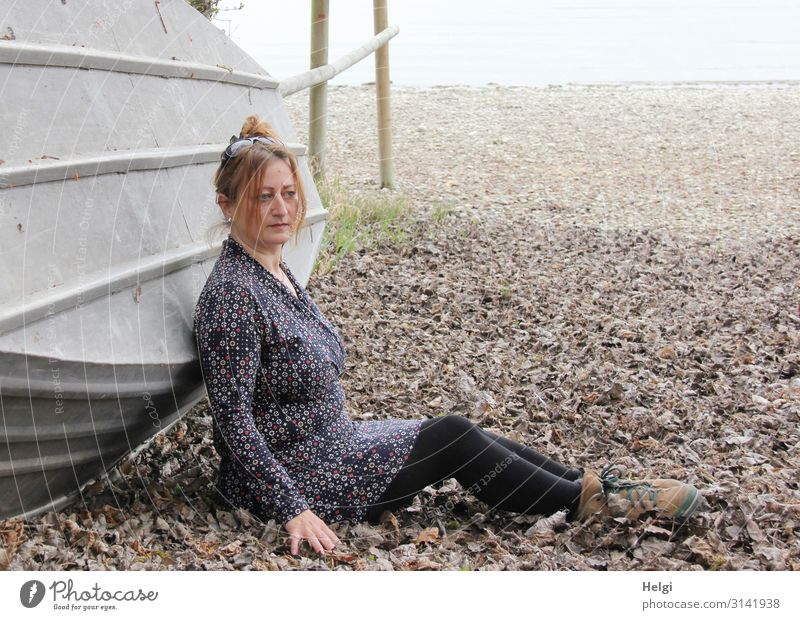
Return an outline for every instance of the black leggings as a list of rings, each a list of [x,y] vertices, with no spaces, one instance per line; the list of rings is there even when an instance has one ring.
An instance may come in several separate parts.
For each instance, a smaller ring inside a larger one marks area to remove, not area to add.
[[[525,514],[551,514],[562,509],[569,509],[568,518],[575,519],[581,489],[582,469],[569,469],[528,447],[483,429],[460,414],[423,420],[418,437],[408,458],[377,503],[372,505],[367,516],[368,522],[375,523],[384,510],[393,510],[411,503],[414,496],[427,486],[454,477],[469,492],[492,508]]]

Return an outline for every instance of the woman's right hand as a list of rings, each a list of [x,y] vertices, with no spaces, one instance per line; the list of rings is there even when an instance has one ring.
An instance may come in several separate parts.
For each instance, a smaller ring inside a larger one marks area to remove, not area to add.
[[[311,510],[307,509],[286,523],[285,527],[290,537],[290,551],[292,555],[297,554],[300,540],[307,539],[314,550],[324,554],[341,541],[332,530],[315,514]]]

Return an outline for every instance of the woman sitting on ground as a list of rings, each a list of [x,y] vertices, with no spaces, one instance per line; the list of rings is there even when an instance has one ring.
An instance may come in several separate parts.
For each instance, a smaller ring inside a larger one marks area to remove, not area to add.
[[[194,313],[194,330],[214,423],[214,445],[221,458],[217,489],[226,505],[245,508],[261,519],[275,518],[289,533],[293,555],[304,538],[317,552],[326,553],[340,541],[328,524],[345,520],[376,522],[383,511],[405,506],[425,487],[453,476],[469,492],[493,508],[524,514],[549,514],[566,509],[570,520],[584,519],[595,513],[609,513],[609,498],[628,500],[626,515],[632,519],[649,510],[684,519],[702,506],[702,497],[693,486],[672,480],[621,481],[612,468],[597,474],[589,470],[568,468],[517,442],[488,431],[459,415],[413,420],[354,421],[346,414],[340,378],[347,350],[336,328],[328,321],[283,260],[283,246],[302,229],[307,202],[296,159],[265,121],[251,115],[225,150],[214,179],[218,203],[231,230],[199,299]]]

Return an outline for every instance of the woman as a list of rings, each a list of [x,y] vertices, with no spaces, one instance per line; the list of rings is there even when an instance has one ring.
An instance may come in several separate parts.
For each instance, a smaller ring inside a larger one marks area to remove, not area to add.
[[[600,473],[566,468],[528,447],[485,430],[458,414],[423,420],[352,421],[344,410],[344,395],[338,379],[343,370],[346,348],[335,327],[326,319],[282,259],[282,247],[301,228],[306,211],[306,200],[296,160],[266,122],[250,115],[223,154],[214,180],[218,203],[230,227],[229,236],[201,294],[194,315],[195,336],[214,421],[214,444],[221,458],[218,486],[221,499],[233,506],[244,507],[262,519],[275,518],[289,532],[292,554],[297,553],[299,541],[306,539],[317,552],[328,553],[340,540],[327,524],[345,520],[375,522],[383,511],[408,504],[423,487],[454,476],[467,490],[492,507],[520,513],[547,514],[566,508],[572,520],[610,511],[609,498],[616,496],[630,518],[652,509],[674,517],[687,517],[701,506],[702,498],[693,486],[668,479],[634,483],[620,480],[610,468]]]

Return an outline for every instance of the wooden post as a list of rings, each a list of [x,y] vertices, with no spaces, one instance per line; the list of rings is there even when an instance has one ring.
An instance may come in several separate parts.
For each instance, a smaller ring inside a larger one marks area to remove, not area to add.
[[[310,88],[309,117],[309,162],[315,179],[325,178],[325,153],[327,109],[327,81]],[[312,11],[310,65],[311,69],[328,64],[328,48],[329,30],[328,26],[329,6],[329,0],[312,0]]]
[[[381,187],[392,188],[394,180],[391,140],[390,82],[389,71],[389,51],[387,43],[375,51],[376,85],[377,113]],[[374,12],[374,30],[377,34],[388,27],[388,0],[373,0]]]

